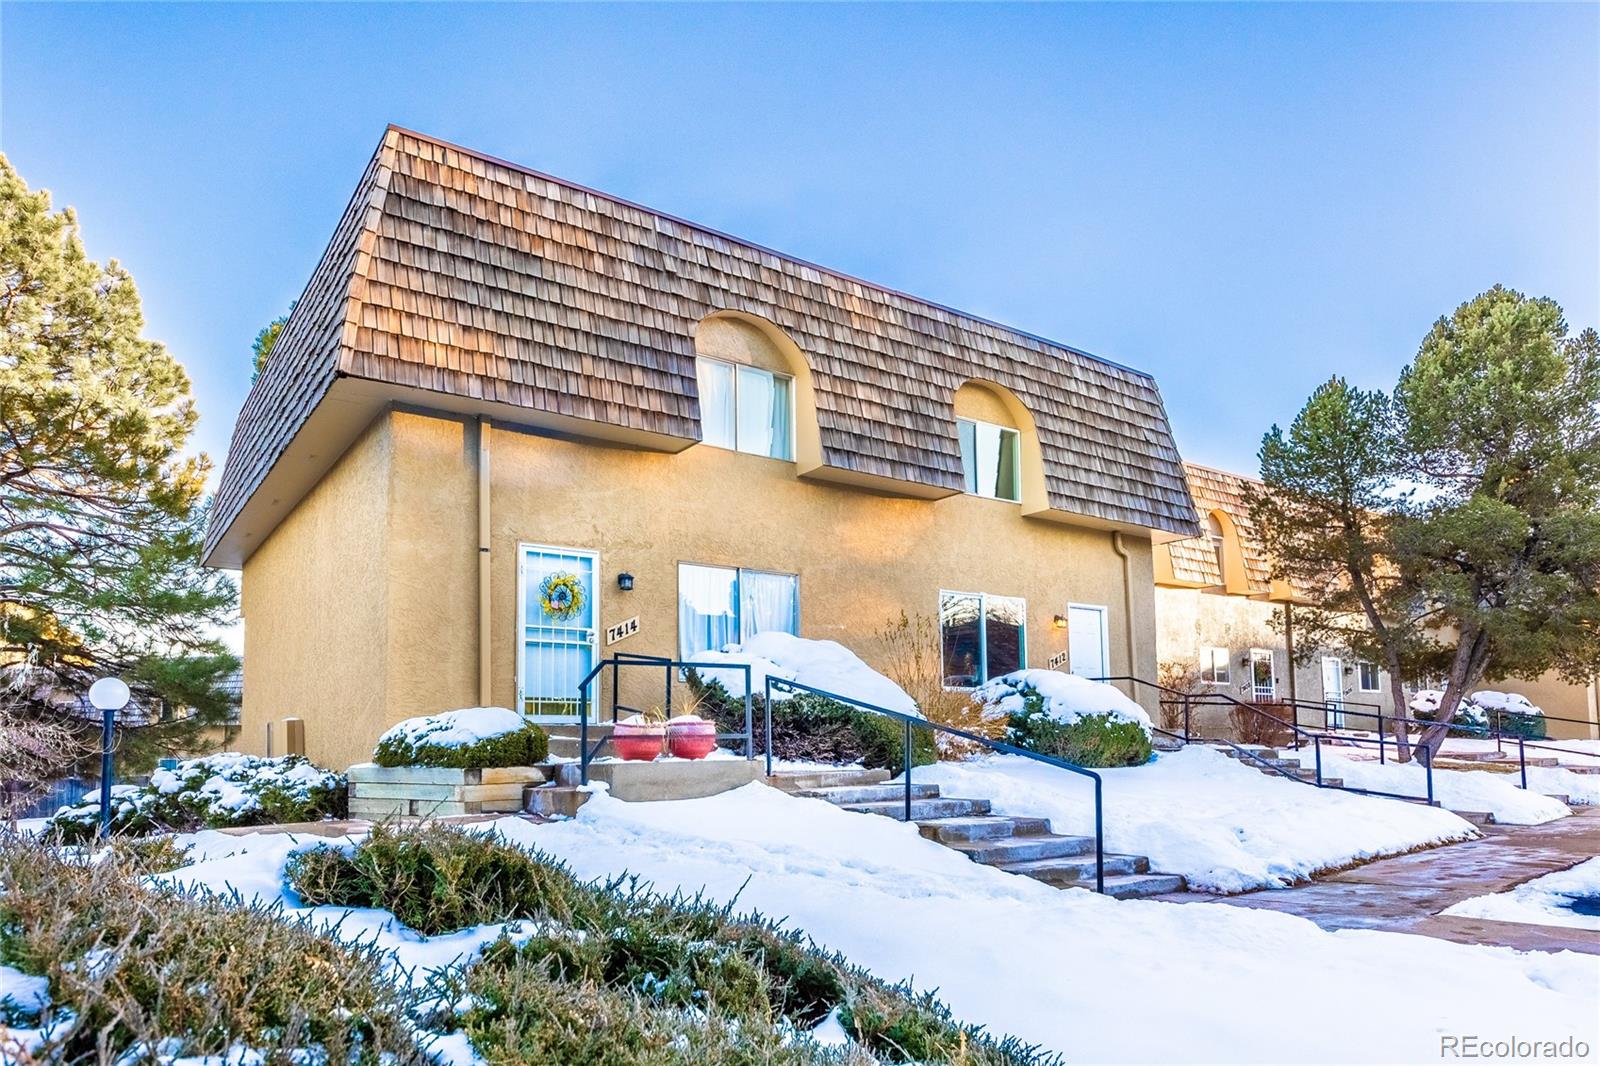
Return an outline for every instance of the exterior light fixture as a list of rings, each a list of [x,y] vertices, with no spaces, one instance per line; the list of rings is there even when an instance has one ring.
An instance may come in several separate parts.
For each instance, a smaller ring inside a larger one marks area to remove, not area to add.
[[[632,591],[634,586],[634,576],[629,572],[620,572],[617,577],[617,586],[620,591]]]
[[[110,831],[111,811],[110,803],[113,772],[112,764],[115,714],[127,705],[131,697],[128,685],[118,678],[104,677],[93,683],[88,692],[89,701],[94,708],[102,712],[102,735],[100,809],[101,833],[102,837],[108,836]]]
[[[1060,629],[1066,629],[1068,626],[1068,619],[1062,615],[1058,614],[1053,617],[1052,623],[1055,628]]]

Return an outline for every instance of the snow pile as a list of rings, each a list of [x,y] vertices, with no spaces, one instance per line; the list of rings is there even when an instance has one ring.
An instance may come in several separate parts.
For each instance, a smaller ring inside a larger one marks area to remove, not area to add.
[[[1024,669],[993,679],[974,690],[974,699],[995,716],[1010,716],[1022,713],[1028,697],[1035,694],[1042,698],[1044,714],[1067,725],[1087,716],[1104,715],[1137,723],[1149,732],[1152,723],[1143,708],[1112,685],[1053,670]]]
[[[667,803],[627,803],[596,796],[572,820],[538,825],[514,818],[493,824],[506,838],[562,859],[584,878],[632,872],[664,892],[697,893],[776,916],[880,976],[896,981],[914,973],[918,987],[935,988],[957,1016],[1089,1062],[1283,1062],[1286,1047],[1320,1062],[1428,1061],[1437,1058],[1439,1032],[1479,1032],[1486,1002],[1523,1032],[1591,1033],[1600,980],[1592,956],[1516,952],[1383,932],[1328,932],[1296,916],[1222,905],[1120,902],[1079,890],[1063,890],[979,864],[919,836],[915,826],[841,810],[824,802],[790,797],[756,783],[712,798]],[[1304,1004],[1347,1000],[1350,990],[1391,984],[1397,973],[1412,987],[1449,988],[1448,997],[1368,997],[1358,1025],[1321,1026],[1307,1045]],[[1178,994],[1161,999],[1159,1024],[1140,1024],[1134,1000],[1156,974]],[[1285,960],[1314,960],[1285,981]],[[1319,820],[1299,834],[1310,837],[1325,827]],[[1149,774],[1150,768],[1108,773]]]
[[[467,747],[487,739],[515,732],[526,727],[525,719],[512,710],[502,707],[473,707],[406,719],[387,730],[379,739],[380,748],[386,742],[404,741],[413,746],[425,745],[453,748]]]
[[[1482,690],[1471,695],[1469,699],[1476,707],[1499,712],[1530,716],[1543,716],[1542,708],[1533,704],[1524,695],[1513,693],[1505,693],[1489,690]]]
[[[1538,792],[1535,768],[1529,768],[1530,790],[1520,788],[1518,775],[1492,771],[1465,771],[1437,768],[1433,770],[1434,799],[1449,810],[1491,813],[1498,823],[1532,825],[1570,816],[1571,811],[1564,803]],[[1322,744],[1322,775],[1341,779],[1349,786],[1420,798],[1427,797],[1426,769],[1420,761],[1379,763],[1375,758],[1346,756],[1336,745]],[[1308,746],[1297,751],[1282,752],[1287,757],[1298,756],[1303,767],[1315,766],[1314,750]],[[1578,777],[1566,771],[1564,778]]]
[[[849,649],[834,641],[807,639],[776,631],[758,633],[742,644],[729,644],[721,651],[702,652],[692,659],[697,663],[749,664],[751,692],[762,695],[767,677],[790,680],[878,707],[920,717],[916,702],[895,682],[869,667]],[[708,680],[720,681],[731,695],[741,699],[745,693],[743,670],[711,668],[698,670]],[[788,699],[792,692],[774,692],[775,699]]]
[[[343,775],[321,769],[299,755],[266,758],[229,752],[182,761],[175,769],[154,771],[147,785],[116,785],[111,790],[113,831],[137,834],[165,830],[247,825],[271,821],[296,821],[320,818],[340,808],[346,785]],[[98,831],[100,796],[98,789],[77,806],[62,807],[51,819],[48,827],[70,840],[82,840]]]
[[[1281,886],[1308,878],[1316,872],[1417,848],[1477,836],[1473,826],[1445,810],[1307,786],[1263,774],[1207,747],[1191,746],[1138,767],[1101,770],[1107,851],[1148,855],[1154,870],[1185,875],[1193,888],[1228,893]],[[915,770],[913,781],[939,784],[944,795],[990,797],[996,814],[1048,817],[1055,833],[1092,835],[1094,826],[1092,782],[1016,755],[953,762]]]
[[[0,965],[0,1030],[7,1024],[14,1024],[21,1021],[30,1021],[49,1004],[48,980],[44,977],[25,974],[8,966]]]
[[[1561,926],[1600,931],[1600,914],[1582,914],[1571,908],[1574,900],[1585,899],[1600,903],[1600,858],[1592,858],[1574,867],[1534,879],[1505,892],[1471,898],[1455,904],[1443,911],[1444,915],[1529,924]]]
[[[1451,722],[1477,729],[1488,729],[1491,724],[1490,711],[1497,715],[1515,715],[1527,719],[1543,719],[1543,710],[1520,694],[1482,690],[1463,697]],[[1418,715],[1430,718],[1435,717],[1443,701],[1444,693],[1438,690],[1424,689],[1418,691],[1408,703],[1408,707]],[[1538,728],[1538,733],[1529,735],[1543,735],[1542,720],[1539,724],[1529,723],[1528,728]]]

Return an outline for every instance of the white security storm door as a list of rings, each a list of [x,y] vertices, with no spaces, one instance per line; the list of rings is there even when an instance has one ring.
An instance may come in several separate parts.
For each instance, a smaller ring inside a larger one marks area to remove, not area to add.
[[[1110,675],[1108,656],[1107,611],[1104,606],[1068,605],[1069,672],[1085,678],[1102,678]]]
[[[519,703],[522,712],[542,719],[569,720],[578,714],[579,685],[597,662],[598,556],[594,552],[534,545],[521,545],[519,563],[519,598],[520,638],[518,673]],[[598,690],[591,686],[591,699],[598,699]]]
[[[1344,723],[1343,665],[1339,658],[1325,657],[1322,660],[1322,678],[1324,694],[1324,702],[1327,709],[1327,724],[1329,728],[1342,728]]]

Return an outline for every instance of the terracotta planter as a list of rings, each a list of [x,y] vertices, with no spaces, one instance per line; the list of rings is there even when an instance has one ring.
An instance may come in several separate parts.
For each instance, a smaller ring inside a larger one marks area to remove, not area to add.
[[[716,748],[716,727],[714,723],[696,718],[685,718],[669,720],[667,731],[670,752],[673,757],[685,759],[703,759]]]
[[[661,725],[618,722],[613,730],[611,741],[614,750],[621,759],[631,761],[651,761],[662,754],[665,729]]]

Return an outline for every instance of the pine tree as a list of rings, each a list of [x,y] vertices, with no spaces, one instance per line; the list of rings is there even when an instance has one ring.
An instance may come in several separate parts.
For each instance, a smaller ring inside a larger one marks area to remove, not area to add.
[[[47,192],[31,192],[6,159],[0,155],[0,622],[0,657],[13,664],[27,662],[55,673],[59,693],[72,694],[99,673],[121,674],[146,709],[184,707],[198,713],[186,726],[149,732],[170,745],[227,711],[228,699],[217,683],[238,664],[215,639],[216,628],[231,622],[236,596],[230,581],[200,566],[207,458],[181,454],[197,418],[186,374],[162,344],[142,338],[144,322],[134,281],[115,260],[99,265],[85,255],[71,209],[52,212]],[[61,696],[41,701],[40,712],[60,711]]]

